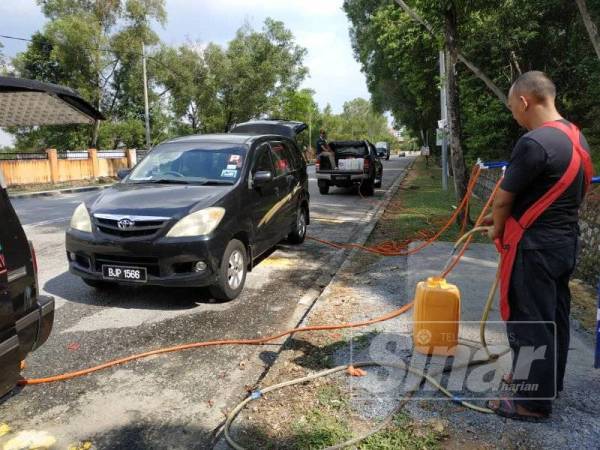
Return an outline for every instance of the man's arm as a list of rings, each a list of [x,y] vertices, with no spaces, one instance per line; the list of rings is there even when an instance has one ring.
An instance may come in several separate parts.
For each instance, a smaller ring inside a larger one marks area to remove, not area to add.
[[[492,214],[493,222],[493,226],[490,230],[489,235],[492,240],[494,240],[503,236],[506,221],[511,215],[515,197],[515,194],[507,191],[501,188],[499,188],[494,200]]]
[[[546,164],[546,152],[537,142],[526,137],[519,140],[512,153],[510,162],[505,172],[503,180],[496,194],[492,211],[492,221],[488,220],[486,225],[493,222],[493,226],[488,233],[490,238],[495,239],[503,236],[506,221],[512,213],[514,203],[516,195],[526,190],[534,179],[542,172]]]

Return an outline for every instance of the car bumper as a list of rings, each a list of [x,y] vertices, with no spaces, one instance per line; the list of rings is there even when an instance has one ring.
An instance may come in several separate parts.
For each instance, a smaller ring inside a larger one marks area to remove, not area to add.
[[[84,233],[74,230],[68,230],[66,237],[66,247],[70,272],[85,279],[103,281],[110,281],[118,284],[135,285],[148,285],[174,287],[197,287],[210,285],[216,282],[219,264],[225,248],[224,239],[206,238],[181,238],[173,239],[159,238],[151,240],[133,240],[127,239],[119,240],[101,237],[96,234]],[[142,283],[112,280],[105,280],[102,271],[102,265],[145,268],[147,273],[147,281]],[[195,264],[200,261],[206,263],[206,270],[194,271]]]
[[[323,180],[330,181],[334,183],[339,182],[358,182],[369,178],[369,174],[364,173],[340,172],[338,173],[316,173],[317,180]]]
[[[53,325],[55,306],[55,302],[53,297],[40,295],[37,299],[36,304],[37,307],[27,314],[17,320],[15,324],[16,331],[19,339],[20,346],[19,350],[21,359],[25,359],[26,355],[30,352],[35,350],[47,341],[52,329]]]

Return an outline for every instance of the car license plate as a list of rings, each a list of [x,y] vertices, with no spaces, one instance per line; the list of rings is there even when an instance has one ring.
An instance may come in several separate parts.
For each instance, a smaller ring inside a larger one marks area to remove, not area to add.
[[[147,280],[147,272],[146,268],[102,265],[103,278],[106,279],[123,281],[132,282],[145,283]]]
[[[349,180],[349,176],[332,176],[332,180],[335,181],[347,181]]]

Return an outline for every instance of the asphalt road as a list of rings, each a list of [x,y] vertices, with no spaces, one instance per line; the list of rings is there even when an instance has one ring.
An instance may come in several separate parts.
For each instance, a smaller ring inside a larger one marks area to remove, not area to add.
[[[161,347],[205,340],[264,336],[294,326],[310,306],[314,297],[342,263],[344,252],[308,240],[301,246],[281,244],[249,274],[242,296],[230,303],[215,303],[204,289],[122,288],[99,293],[68,273],[64,247],[64,233],[73,210],[84,199],[96,196],[96,191],[48,197],[13,200],[14,205],[36,250],[40,270],[39,279],[44,291],[55,297],[57,307],[53,332],[47,343],[28,358],[24,376],[28,378],[51,375],[80,369],[120,357]],[[67,382],[27,387],[0,406],[0,422],[7,422],[15,433],[24,430],[46,430],[58,440],[58,449],[82,441],[91,441],[95,448],[109,449],[186,448],[210,448],[212,435],[225,417],[224,413],[246,395],[247,388],[257,382],[276,355],[280,345],[273,344],[260,347],[225,347],[187,351],[145,359]],[[309,168],[311,197],[311,223],[308,235],[349,243],[367,224],[386,191],[403,172],[410,159],[394,157],[385,162],[383,186],[374,197],[363,199],[351,190],[335,189],[327,196],[319,195],[313,167]]]

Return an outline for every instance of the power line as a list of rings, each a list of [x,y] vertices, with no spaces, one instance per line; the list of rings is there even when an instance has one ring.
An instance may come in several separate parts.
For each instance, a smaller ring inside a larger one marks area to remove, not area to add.
[[[118,50],[102,48],[96,48],[81,46],[87,50],[98,51],[108,53],[112,53],[117,55],[121,54],[125,54],[134,55],[144,59],[144,54],[131,50]],[[160,65],[172,74],[176,75],[178,77],[184,77],[183,75],[174,70],[159,59],[154,56],[150,55],[145,55],[146,58],[155,62]],[[22,41],[27,42],[33,42],[32,39],[25,38],[0,34],[0,38]],[[44,43],[44,45],[51,48],[53,44],[49,43]]]

